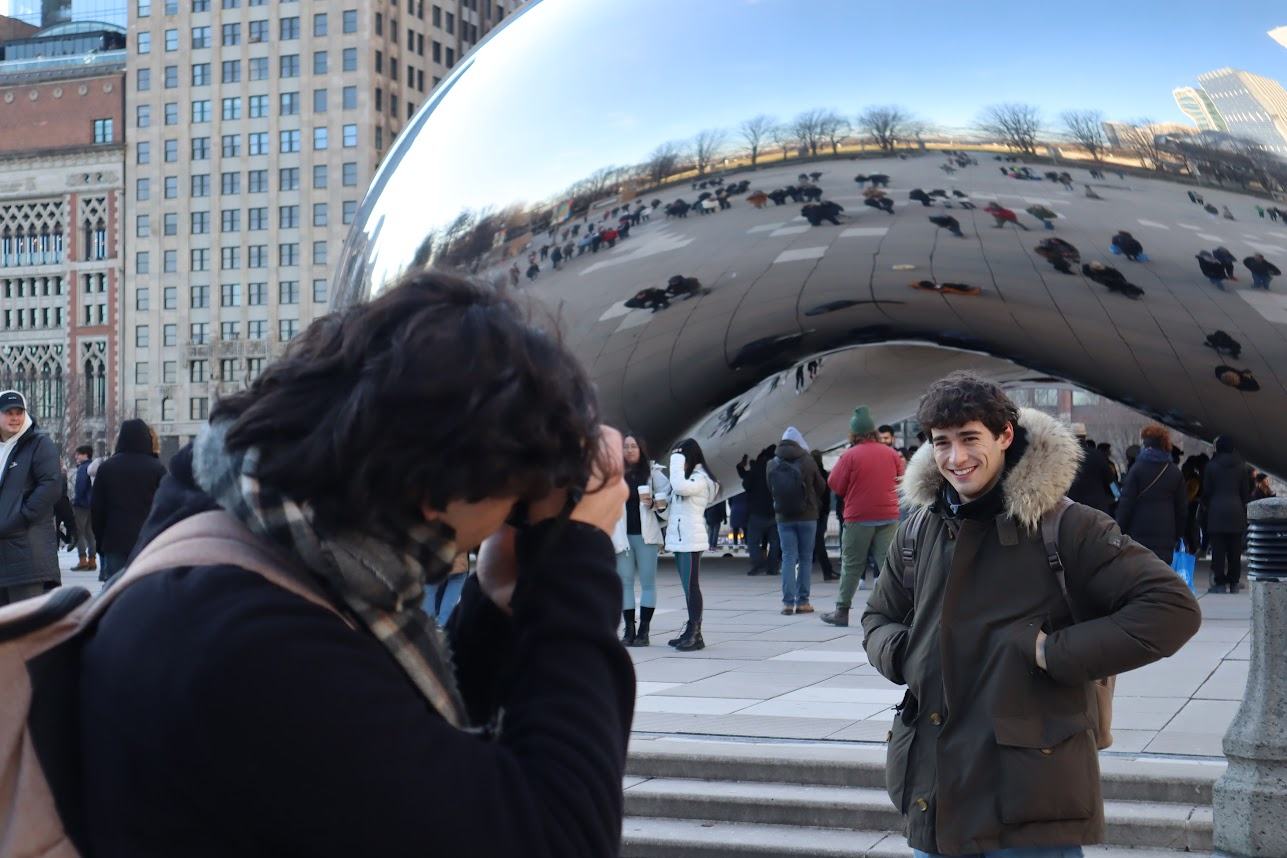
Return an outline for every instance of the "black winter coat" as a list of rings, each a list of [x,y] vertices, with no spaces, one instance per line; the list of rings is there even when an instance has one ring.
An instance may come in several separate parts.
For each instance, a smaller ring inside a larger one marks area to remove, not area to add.
[[[1281,272],[1278,268],[1267,260],[1258,260],[1253,256],[1249,256],[1243,260],[1244,266],[1256,276],[1280,276]]]
[[[0,587],[20,586],[44,582],[58,584],[61,580],[57,554],[57,541],[54,517],[54,506],[65,490],[57,447],[51,438],[33,422],[17,443],[8,460],[0,487]]]
[[[1122,252],[1125,255],[1137,255],[1143,251],[1141,243],[1133,237],[1119,233],[1113,236],[1112,241]]]
[[[1067,495],[1073,501],[1084,504],[1102,512],[1109,512],[1114,499],[1112,495],[1113,471],[1106,456],[1097,449],[1087,449]]]
[[[1170,564],[1177,541],[1184,535],[1188,507],[1185,480],[1178,467],[1169,460],[1164,463],[1151,461],[1141,458],[1131,468],[1124,479],[1115,519],[1124,533],[1152,550],[1162,559]]]
[[[1197,260],[1203,275],[1209,278],[1215,278],[1226,279],[1226,274],[1224,266],[1218,260],[1198,258]]]
[[[1217,453],[1206,466],[1203,476],[1202,504],[1205,515],[1205,530],[1211,533],[1241,533],[1247,529],[1246,508],[1251,499],[1253,480],[1249,466],[1234,453]]]
[[[623,804],[621,783],[635,690],[631,661],[617,639],[622,594],[610,538],[596,528],[573,522],[556,534],[548,523],[524,532],[516,544],[521,571],[508,617],[483,595],[474,576],[468,578],[448,630],[461,691],[472,719],[484,723],[503,706],[503,729],[495,739],[454,730],[431,709],[384,646],[366,631],[353,631],[330,613],[236,566],[181,568],[152,575],[119,597],[85,645],[81,662],[79,718],[90,854],[98,858],[277,858],[288,855],[335,858],[424,854],[478,858],[599,858],[619,853]],[[174,457],[140,541],[144,545],[173,522],[215,507],[192,481],[190,447]]]
[[[91,519],[99,553],[130,555],[151,509],[154,495],[167,470],[152,454],[152,441],[146,425],[142,420],[128,420],[123,423],[118,437],[115,454],[100,464],[95,481],[91,501]]]
[[[771,495],[767,482],[766,473],[768,461],[757,458],[749,463],[745,469],[739,465],[738,470],[747,498],[749,516],[755,516],[773,518],[775,514]]]

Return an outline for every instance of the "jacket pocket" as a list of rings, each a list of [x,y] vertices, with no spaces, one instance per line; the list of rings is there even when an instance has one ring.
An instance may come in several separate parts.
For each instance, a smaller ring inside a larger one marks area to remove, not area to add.
[[[1001,823],[1010,824],[1087,819],[1096,815],[1099,799],[1097,755],[1090,718],[1083,713],[1071,715],[994,716],[993,725],[999,753],[998,808]]]
[[[887,792],[892,803],[904,815],[907,811],[905,799],[911,749],[915,735],[915,723],[917,702],[915,698],[909,690],[905,695],[903,701],[897,708],[887,743],[886,782]]]

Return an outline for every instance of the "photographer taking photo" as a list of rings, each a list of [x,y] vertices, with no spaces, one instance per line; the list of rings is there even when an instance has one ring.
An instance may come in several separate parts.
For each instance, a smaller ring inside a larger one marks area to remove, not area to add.
[[[574,357],[505,293],[444,274],[421,270],[371,302],[320,318],[246,389],[221,400],[196,440],[172,459],[135,554],[176,525],[209,511],[296,580],[289,590],[233,559],[218,564],[194,555],[126,586],[85,644],[80,685],[87,849],[94,856],[335,856],[424,854],[478,858],[606,856],[619,850],[623,810],[621,781],[634,701],[634,669],[616,634],[622,595],[610,537],[627,498],[620,434],[600,425],[593,388]],[[444,580],[457,553],[482,547],[445,636],[422,610],[425,588]]]

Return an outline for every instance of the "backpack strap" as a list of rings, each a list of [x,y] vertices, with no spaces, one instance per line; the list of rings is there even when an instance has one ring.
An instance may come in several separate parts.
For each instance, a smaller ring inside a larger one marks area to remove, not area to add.
[[[929,507],[920,507],[913,513],[904,530],[901,552],[903,571],[902,581],[905,588],[914,595],[915,591],[916,571],[916,550],[917,542],[921,536],[929,518]]]
[[[1048,566],[1055,577],[1072,616],[1074,623],[1079,622],[1078,614],[1070,597],[1066,582],[1065,568],[1060,555],[1058,543],[1060,525],[1064,515],[1073,503],[1068,497],[1062,496],[1052,510],[1041,518],[1041,532],[1046,551]]]
[[[84,622],[91,623],[99,618],[121,592],[141,579],[168,569],[232,565],[258,574],[273,584],[337,615],[351,628],[356,628],[355,623],[343,614],[306,572],[224,510],[214,510],[191,516],[169,527],[145,546],[116,581],[90,607]]]

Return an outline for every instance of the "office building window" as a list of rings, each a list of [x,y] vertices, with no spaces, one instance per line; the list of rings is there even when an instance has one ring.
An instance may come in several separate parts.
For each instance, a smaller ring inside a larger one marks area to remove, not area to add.
[[[299,264],[299,245],[296,243],[283,243],[279,245],[279,266],[284,267],[297,267]]]
[[[167,162],[177,162],[178,158],[178,141],[174,139],[164,141],[164,160]]]
[[[235,232],[239,232],[241,228],[241,214],[240,209],[223,209],[221,212],[221,232],[226,233]]]
[[[177,324],[167,324],[163,326],[163,346],[168,347],[173,347],[177,346]]]
[[[344,33],[356,33],[358,18],[356,10],[344,10],[342,13],[342,29]]]
[[[193,161],[208,160],[210,156],[210,137],[193,137],[191,144],[191,157]]]
[[[328,203],[313,203],[313,216],[312,221],[314,226],[326,226],[328,218]]]
[[[209,308],[210,287],[207,285],[193,285],[190,290],[191,307],[195,309]]]
[[[192,0],[192,11],[195,13],[209,11],[209,0]]]
[[[268,220],[267,215],[268,209],[264,207],[256,207],[247,210],[248,231],[262,231],[268,229]]]
[[[343,137],[343,148],[352,148],[357,146],[358,125],[354,124],[345,124],[342,129]]]
[[[229,135],[223,135],[221,139],[221,155],[225,158],[239,157],[241,153],[241,140],[240,135],[234,134]]]
[[[323,241],[314,241],[312,248],[312,263],[315,265],[322,265],[326,264],[327,258],[327,242]]]
[[[192,28],[192,49],[203,49],[211,47],[211,28],[208,26],[198,26]]]
[[[191,66],[192,76],[192,86],[208,86],[211,82],[211,63],[196,63]]]
[[[190,366],[189,381],[193,383],[206,383],[208,380],[208,361],[203,359],[191,361]]]
[[[165,66],[163,69],[164,88],[168,89],[177,88],[179,84],[178,66]]]
[[[389,77],[396,82],[398,79],[398,61],[395,57],[390,57],[389,62]]]
[[[248,29],[248,41],[251,43],[261,43],[269,41],[268,20],[256,20],[249,22]]]
[[[261,340],[267,338],[267,322],[264,320],[250,320],[247,325],[247,338],[253,340]],[[260,369],[262,369],[262,359],[248,359],[248,367],[252,365],[257,361],[260,361]]]
[[[279,320],[279,340],[283,342],[287,342],[293,339],[299,333],[299,321],[293,320]]]
[[[190,218],[191,234],[208,234],[210,229],[210,212],[200,211],[202,212],[190,212]]]
[[[164,124],[168,126],[177,125],[179,121],[179,106],[177,102],[168,102],[163,105],[163,112],[164,116],[163,120]]]
[[[143,68],[136,71],[136,89],[141,92],[150,90],[150,69]]]
[[[442,24],[441,17],[441,8],[433,4],[431,14],[431,23],[434,28],[441,28]]]
[[[381,88],[377,87],[374,92],[374,110],[380,113],[383,109],[383,92]]]
[[[374,142],[376,150],[381,150],[383,147],[383,128],[380,127],[375,128]]]
[[[279,171],[279,190],[285,191],[298,190],[299,188],[300,175],[299,168],[281,168]]]
[[[358,182],[357,171],[357,162],[344,162],[342,165],[342,185],[348,187],[356,186]]]
[[[150,180],[147,178],[138,178],[136,181],[136,192],[135,196],[137,201],[146,201],[150,199]]]
[[[357,208],[357,202],[352,200],[342,201],[342,223],[346,225],[351,224],[355,219]]]
[[[221,195],[236,195],[240,193],[240,172],[225,172],[221,174]]]
[[[208,123],[211,118],[211,105],[209,100],[194,100],[192,103],[192,123],[197,124]]]
[[[165,250],[163,253],[163,269],[165,273],[177,273],[177,260],[178,250]],[[167,310],[172,308],[167,301]]]
[[[279,113],[283,116],[299,114],[299,92],[282,92],[279,96]]]
[[[300,132],[297,130],[284,130],[279,133],[279,139],[280,151],[284,153],[300,152]]]
[[[325,279],[314,279],[312,282],[312,301],[316,304],[325,304],[327,300],[328,281]]]
[[[325,126],[314,128],[313,133],[313,150],[323,150],[327,149],[328,130]]]
[[[282,55],[279,59],[279,77],[284,78],[294,78],[299,76],[300,70],[299,55],[293,54],[291,55]]]
[[[241,248],[238,246],[221,248],[221,270],[239,270],[241,266]]]
[[[293,305],[299,303],[299,285],[297,281],[281,281],[279,284],[279,303],[285,305]]]
[[[319,164],[313,166],[313,187],[316,189],[325,189],[328,185],[328,172],[326,164]]]
[[[221,325],[221,339],[231,341],[240,339],[240,326],[238,322],[223,322]]]
[[[190,324],[190,341],[194,344],[200,345],[208,343],[209,339],[209,323],[204,322]]]
[[[342,70],[346,72],[357,70],[357,48],[345,48],[342,52]]]
[[[177,361],[162,361],[162,384],[175,384],[177,381]]]
[[[375,35],[379,36],[383,36],[383,17],[381,13],[377,12],[374,18],[374,25]]]
[[[257,57],[248,60],[248,73],[249,79],[253,81],[260,80],[266,80],[269,76],[269,61],[267,57]]]
[[[149,309],[149,289],[146,287],[140,287],[135,290],[136,305],[135,309],[139,311],[145,311]]]
[[[431,56],[434,63],[441,63],[442,58],[441,45],[437,40],[432,41]]]
[[[221,284],[221,307],[237,307],[241,305],[241,284],[237,283]]]
[[[280,41],[298,40],[300,36],[300,23],[298,17],[284,17],[280,19],[280,32],[279,37]]]
[[[268,192],[268,170],[252,170],[247,173],[247,191],[252,194]]]
[[[240,97],[228,97],[221,100],[221,117],[224,121],[241,120],[242,106]]]
[[[168,29],[164,31],[165,52],[173,52],[179,50],[179,37],[177,29]]]
[[[267,245],[252,245],[247,248],[247,267],[252,269],[268,267],[268,249]]]
[[[267,283],[261,282],[256,283],[249,283],[247,287],[247,301],[249,306],[265,306],[267,303]]]
[[[327,110],[327,89],[318,89],[313,91],[313,113],[325,113]]]
[[[145,325],[138,325],[135,329],[135,346],[138,348],[148,348],[150,339],[149,332],[149,326]]]
[[[139,55],[151,53],[151,33],[146,31],[138,32],[136,44],[137,52]]]
[[[221,359],[220,364],[220,381],[227,383],[235,383],[241,381],[241,376],[240,361],[236,359]]]
[[[150,105],[138,105],[136,108],[136,127],[141,128],[150,126]]]
[[[170,422],[176,420],[176,408],[174,399],[166,397],[161,400],[161,422]]]
[[[326,51],[315,51],[313,55],[313,74],[326,74],[328,71],[328,56]]]
[[[299,227],[299,205],[285,205],[279,207],[279,229],[293,229]]]
[[[150,0],[138,0],[136,7],[136,17],[150,17]]]
[[[241,44],[241,28],[240,23],[228,23],[222,25],[222,46],[235,46]]]
[[[208,397],[194,397],[190,399],[190,420],[206,420],[209,416],[209,401]]]
[[[226,84],[231,83],[236,83],[241,81],[241,64],[240,60],[228,60],[221,63],[221,82]]]
[[[150,364],[143,362],[135,363],[134,380],[136,384],[144,385],[149,383],[149,371]]]
[[[353,86],[345,86],[342,92],[342,106],[344,110],[352,110],[357,108],[357,87]]]
[[[94,143],[108,143],[113,142],[113,120],[109,118],[105,119],[97,119],[93,120],[92,129]]]
[[[150,257],[147,251],[136,252],[135,267],[135,272],[139,274],[145,274],[150,273]]]
[[[163,288],[163,309],[170,310],[177,309],[177,287],[168,286]]]
[[[383,52],[378,50],[375,53],[375,70],[378,75],[383,73]]]
[[[163,214],[163,232],[165,236],[177,236],[178,213],[171,212]]]
[[[445,50],[445,64],[449,69],[454,66],[455,58],[455,49],[449,46]]]
[[[253,95],[248,97],[248,114],[249,118],[265,118],[269,115],[268,110],[268,95]]]
[[[203,248],[199,248],[190,250],[190,270],[194,272],[200,272],[209,270],[209,249]]]
[[[150,216],[146,214],[141,214],[136,216],[136,237],[142,238],[150,236]]]
[[[264,155],[269,154],[268,132],[255,132],[248,135],[248,151],[249,155]]]

